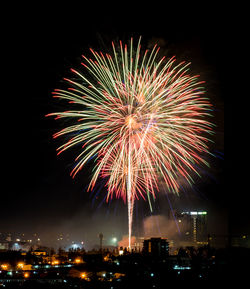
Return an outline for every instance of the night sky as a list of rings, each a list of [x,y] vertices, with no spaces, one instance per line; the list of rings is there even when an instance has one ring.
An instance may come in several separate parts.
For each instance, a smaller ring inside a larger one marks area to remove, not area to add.
[[[202,13],[180,14],[175,11],[166,13],[159,7],[152,11],[148,8],[145,14],[137,12],[127,14],[103,13],[102,9],[79,8],[64,9],[38,6],[32,8],[30,13],[24,8],[9,11],[9,22],[15,25],[7,25],[2,37],[1,69],[3,73],[1,93],[4,116],[2,120],[2,167],[4,172],[2,180],[0,220],[0,231],[39,232],[49,235],[64,230],[76,235],[83,234],[80,238],[87,238],[90,234],[94,238],[101,230],[106,235],[116,235],[120,238],[127,233],[127,211],[121,200],[115,200],[109,204],[102,202],[105,195],[103,191],[96,195],[97,190],[91,194],[86,192],[90,169],[82,170],[74,180],[69,176],[75,155],[73,150],[57,157],[56,148],[59,143],[52,139],[52,134],[62,127],[62,123],[44,117],[47,113],[58,111],[59,104],[52,99],[51,93],[53,89],[62,87],[62,78],[71,76],[70,67],[80,68],[81,54],[87,54],[90,47],[102,51],[109,47],[112,40],[128,41],[132,35],[135,39],[142,35],[142,42],[145,46],[155,41],[171,56],[176,54],[177,60],[185,59],[192,62],[191,69],[199,73],[206,82],[206,90],[215,108],[214,120],[217,125],[212,151],[221,157],[210,159],[211,169],[204,173],[203,179],[198,181],[196,187],[183,193],[178,199],[170,195],[172,205],[177,208],[206,209],[213,214],[214,225],[220,223],[226,228],[230,220],[230,227],[234,233],[249,232],[247,216],[243,211],[247,209],[245,192],[237,186],[239,173],[234,173],[236,164],[233,157],[233,140],[238,133],[234,134],[232,115],[235,108],[232,103],[236,90],[232,85],[233,79],[231,72],[237,70],[237,64],[230,59],[236,58],[239,49],[235,49],[241,42],[237,31],[232,30],[232,20],[222,16],[221,11],[206,6],[203,11],[209,12],[206,18]],[[150,215],[149,206],[142,201],[138,203],[135,215],[135,230],[139,231],[143,218]],[[166,196],[160,196],[155,205],[155,214],[164,214],[170,210]],[[229,145],[224,145],[224,138]],[[220,220],[221,211],[224,217]]]

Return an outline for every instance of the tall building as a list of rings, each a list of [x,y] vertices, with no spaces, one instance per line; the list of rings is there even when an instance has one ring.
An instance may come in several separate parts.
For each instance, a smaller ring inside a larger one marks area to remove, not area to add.
[[[142,251],[143,249],[143,247],[144,237],[137,237],[136,236],[135,241],[132,247],[135,251]]]
[[[185,211],[187,212],[182,212],[176,216],[178,220],[178,223],[182,237],[182,241],[184,241],[199,245],[206,244],[207,244],[208,239],[207,218],[207,212],[205,211]]]
[[[167,257],[169,254],[169,243],[166,239],[160,238],[152,238],[144,240],[143,245],[143,253],[154,257]]]

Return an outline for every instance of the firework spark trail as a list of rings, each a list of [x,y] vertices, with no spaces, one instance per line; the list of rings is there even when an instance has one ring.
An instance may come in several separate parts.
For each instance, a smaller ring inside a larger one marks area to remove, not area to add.
[[[90,159],[94,158],[96,162],[88,189],[92,190],[99,176],[107,179],[106,185],[108,189],[106,200],[111,199],[114,195],[123,199],[128,204],[129,248],[131,238],[133,214],[133,210],[135,199],[149,197],[150,192],[155,199],[155,194],[159,189],[157,184],[159,179],[163,179],[168,190],[175,193],[179,192],[178,178],[182,176],[191,186],[194,181],[191,175],[194,171],[198,176],[197,164],[208,165],[203,156],[208,150],[208,135],[212,134],[212,124],[206,120],[212,109],[208,99],[204,95],[203,82],[198,80],[198,76],[192,76],[188,74],[190,62],[175,64],[175,57],[168,60],[164,57],[157,61],[159,49],[156,44],[150,53],[147,49],[144,54],[141,53],[140,38],[134,51],[132,38],[129,49],[121,41],[118,52],[113,42],[113,57],[108,54],[99,53],[91,49],[94,60],[83,56],[85,73],[70,69],[80,80],[64,79],[71,85],[68,90],[56,89],[52,95],[57,98],[68,100],[70,104],[78,105],[80,109],[48,114],[60,118],[71,118],[73,124],[54,134],[54,138],[67,135],[72,137],[58,148],[58,154],[81,143],[81,151],[75,160],[77,162],[71,173],[73,178]]]

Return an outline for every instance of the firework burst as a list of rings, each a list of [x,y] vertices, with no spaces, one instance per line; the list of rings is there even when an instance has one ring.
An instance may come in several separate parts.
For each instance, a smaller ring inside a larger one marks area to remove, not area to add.
[[[67,90],[57,89],[52,93],[54,97],[67,100],[78,105],[79,109],[49,114],[58,118],[70,118],[73,124],[54,134],[54,138],[70,134],[70,139],[58,148],[58,154],[81,143],[82,147],[80,154],[75,158],[76,164],[71,173],[73,178],[91,158],[96,160],[92,178],[88,188],[92,190],[99,176],[107,179],[107,201],[113,197],[122,198],[128,206],[129,240],[130,247],[134,201],[140,197],[145,198],[150,194],[155,195],[159,189],[158,184],[159,178],[164,180],[168,190],[178,194],[179,189],[178,179],[181,175],[188,183],[193,184],[192,176],[193,172],[199,175],[197,164],[209,165],[202,155],[208,152],[208,135],[212,134],[212,124],[206,120],[210,115],[211,105],[204,94],[203,82],[198,80],[198,75],[193,76],[189,74],[189,63],[184,62],[177,64],[174,57],[168,60],[164,57],[159,59],[157,45],[150,51],[141,52],[140,39],[135,50],[133,46],[133,39],[131,39],[129,47],[121,42],[117,49],[112,42],[113,55],[100,53],[90,49],[94,59],[83,56],[84,73],[71,69],[79,80],[64,79],[71,85]]]

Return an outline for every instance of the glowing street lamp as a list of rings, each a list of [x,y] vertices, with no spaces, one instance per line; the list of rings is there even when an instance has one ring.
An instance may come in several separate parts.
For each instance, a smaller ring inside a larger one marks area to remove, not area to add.
[[[19,269],[23,269],[24,265],[25,264],[21,262],[17,264],[17,266]]]
[[[116,244],[117,240],[117,238],[115,237],[112,238],[112,243],[115,244]]]
[[[1,267],[3,270],[7,270],[9,266],[7,265],[9,264],[2,264]]]
[[[52,265],[58,265],[59,263],[59,261],[58,260],[54,260],[52,263]]]

